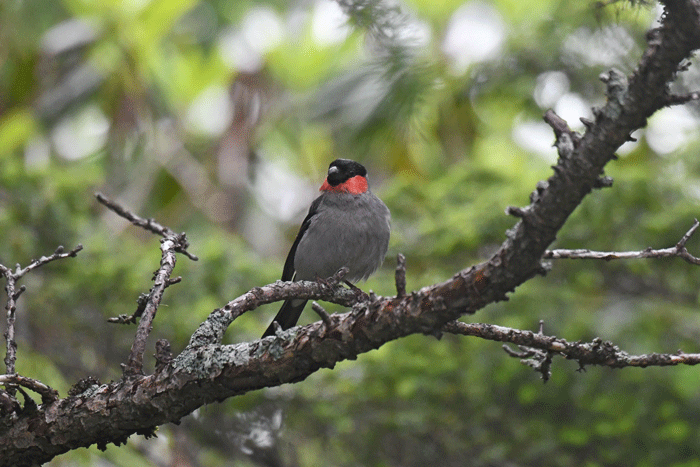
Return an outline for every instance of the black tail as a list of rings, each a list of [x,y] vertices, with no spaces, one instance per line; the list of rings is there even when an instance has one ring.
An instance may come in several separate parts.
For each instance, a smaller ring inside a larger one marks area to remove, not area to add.
[[[278,322],[282,329],[285,330],[295,326],[308,300],[291,299],[285,301],[273,321],[262,336],[262,338],[275,335],[275,331],[274,322]]]

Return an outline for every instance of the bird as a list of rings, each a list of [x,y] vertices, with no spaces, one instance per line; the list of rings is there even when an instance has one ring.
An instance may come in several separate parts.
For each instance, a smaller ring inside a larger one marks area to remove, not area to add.
[[[384,203],[370,191],[365,166],[351,159],[337,159],[330,163],[326,177],[319,190],[321,194],[313,201],[287,256],[283,269],[281,281],[310,281],[328,278],[344,267],[350,269],[344,278],[351,283],[366,279],[380,267],[387,252],[390,235],[390,211]],[[284,330],[295,326],[307,302],[303,299],[287,299],[262,337],[275,335],[275,321]]]

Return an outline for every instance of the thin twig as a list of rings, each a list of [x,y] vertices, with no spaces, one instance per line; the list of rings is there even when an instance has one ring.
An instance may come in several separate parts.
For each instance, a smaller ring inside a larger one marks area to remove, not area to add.
[[[700,92],[696,91],[688,93],[677,95],[669,95],[666,99],[666,105],[670,106],[675,105],[680,105],[685,104],[691,101],[695,101],[700,100]]]
[[[38,259],[32,260],[28,266],[22,269],[18,263],[14,272],[9,268],[0,264],[0,274],[6,278],[5,290],[7,294],[7,300],[5,308],[7,312],[7,328],[4,334],[6,342],[6,356],[4,360],[7,374],[15,374],[15,369],[17,345],[15,339],[16,302],[19,297],[27,288],[23,285],[17,290],[17,281],[29,272],[55,260],[70,257],[74,257],[84,248],[80,243],[74,248],[66,253],[63,246],[57,247],[54,253],[48,257],[43,256]]]
[[[548,109],[543,116],[544,121],[553,129],[556,139],[555,145],[559,151],[561,157],[568,157],[573,150],[575,145],[580,141],[580,134],[570,129],[566,121],[555,113],[552,109]]]
[[[75,248],[65,253],[63,246],[58,246],[53,254],[47,257],[43,256],[38,259],[33,260],[29,265],[22,269],[21,270],[18,264],[14,274],[17,279],[21,278],[28,272],[44,265],[55,260],[71,257],[76,257],[77,255],[83,248],[82,244],[78,244]]]
[[[164,237],[176,235],[174,231],[160,224],[150,217],[146,219],[139,216],[102,194],[98,192],[95,196],[99,202],[120,216],[128,220],[133,224],[146,230]],[[186,248],[190,245],[186,242],[182,245],[178,245],[178,252],[186,256],[193,261],[197,261],[198,257],[188,252]]]
[[[529,366],[541,374],[542,380],[546,383],[551,376],[551,368],[553,352],[549,350],[544,350],[523,345],[518,345],[518,351],[516,351],[509,346],[505,344],[501,347],[509,356],[521,359],[521,363]],[[544,335],[544,321],[540,320],[537,335]]]
[[[120,314],[115,317],[111,317],[107,319],[107,322],[117,324],[135,324],[140,316],[141,317],[150,297],[150,290],[149,293],[142,293],[137,300],[137,308],[132,315]],[[166,287],[179,283],[183,278],[179,276],[174,278],[169,278]]]
[[[329,331],[331,328],[333,323],[327,311],[319,304],[315,301],[313,301],[311,306],[313,311],[317,313],[322,320],[324,324],[326,331]]]
[[[172,234],[161,240],[161,248],[162,254],[160,268],[155,272],[154,284],[151,289],[140,319],[136,334],[127,363],[124,367],[124,376],[132,376],[142,374],[144,356],[147,338],[150,333],[154,319],[165,289],[172,283],[170,278],[176,264],[176,251],[179,251],[186,242],[185,234]]]
[[[7,295],[7,300],[5,308],[7,312],[7,320],[6,331],[4,335],[6,342],[6,355],[4,360],[7,374],[15,374],[15,368],[17,345],[15,339],[16,300],[19,295],[15,292],[16,278],[7,267],[0,266],[0,271],[6,278],[5,290]]]
[[[684,248],[689,239],[690,239],[695,232],[700,226],[700,222],[696,219],[694,219],[694,222],[690,229],[686,232],[679,242],[675,245],[679,249]]]
[[[403,298],[406,294],[406,259],[403,254],[399,253],[397,256],[397,264],[395,272],[395,280],[397,292],[397,298]]]
[[[638,251],[616,252],[608,252],[594,251],[586,249],[558,249],[544,251],[543,259],[599,259],[604,260],[627,259],[655,258],[678,257],[693,265],[700,265],[700,258],[694,256],[687,251],[685,245],[698,228],[700,224],[696,218],[693,225],[683,236],[683,237],[675,246],[662,249],[652,249],[651,247]]]
[[[115,318],[110,318],[109,322],[124,323],[135,322],[136,318],[140,317],[139,323],[128,361],[124,366],[124,376],[132,376],[142,374],[143,368],[143,361],[147,338],[152,328],[152,324],[165,289],[170,285],[180,282],[180,278],[170,278],[176,263],[176,253],[180,253],[195,261],[199,259],[187,251],[189,244],[184,233],[179,234],[151,219],[145,219],[135,214],[129,210],[98,192],[95,195],[98,201],[120,216],[128,220],[133,224],[164,237],[161,241],[161,257],[160,268],[155,272],[154,284],[146,298],[142,295],[139,299],[136,312],[132,316],[121,315]]]
[[[520,358],[530,358],[540,352],[546,352],[552,355],[560,355],[568,359],[576,360],[582,368],[586,365],[596,365],[614,368],[658,366],[693,365],[700,364],[700,353],[690,354],[679,351],[673,354],[653,354],[631,355],[609,342],[596,337],[589,343],[575,342],[570,342],[564,339],[529,331],[482,323],[465,323],[457,321],[447,323],[442,331],[456,334],[479,337],[483,339],[514,344],[522,347],[520,353],[509,349],[508,354]]]
[[[26,377],[15,374],[5,374],[0,376],[0,384],[7,386],[13,386],[11,385],[21,386],[31,390],[41,395],[42,399],[42,403],[50,403],[58,399],[59,396],[58,391],[39,381]]]

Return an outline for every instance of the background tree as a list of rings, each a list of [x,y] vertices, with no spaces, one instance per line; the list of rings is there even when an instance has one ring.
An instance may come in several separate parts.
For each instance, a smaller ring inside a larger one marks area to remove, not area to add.
[[[17,373],[50,384],[64,398],[73,382],[91,376],[105,382],[121,378],[135,329],[106,323],[108,317],[132,313],[159,260],[153,238],[100,208],[91,194],[98,189],[134,211],[187,234],[199,263],[180,258],[176,272],[184,282],[167,289],[146,352],[145,373],[153,372],[155,339],[167,338],[177,355],[211,311],[248,290],[276,280],[291,238],[330,160],[339,155],[360,160],[370,168],[372,186],[392,209],[394,228],[388,264],[365,288],[387,296],[394,294],[392,257],[401,251],[408,259],[408,291],[449,279],[455,272],[493,257],[514,219],[502,213],[508,205],[523,206],[539,180],[579,168],[570,185],[585,191],[549,200],[556,186],[539,187],[562,223],[546,224],[550,217],[529,220],[557,239],[556,247],[621,251],[675,245],[697,215],[697,122],[692,105],[665,107],[696,98],[697,68],[686,61],[698,43],[697,3],[673,1],[662,7],[594,6],[555,2],[423,3],[395,6],[379,3],[266,4],[182,1],[130,3],[7,2],[1,5],[0,154],[1,163],[0,264],[25,264],[59,246],[85,245],[77,258],[53,262],[21,278],[28,290],[17,300]],[[126,447],[75,451],[56,458],[52,464],[137,463],[216,465],[236,456],[242,464],[365,465],[488,464],[601,465],[636,459],[639,464],[694,465],[697,444],[697,370],[688,368],[574,372],[578,364],[557,360],[548,385],[489,342],[446,334],[439,340],[415,334],[308,377],[303,383],[247,393],[161,429],[156,440],[132,435]],[[697,270],[679,259],[602,262],[557,261],[549,275],[525,282],[509,300],[480,309],[477,320],[534,331],[543,319],[545,334],[591,342],[596,335],[634,353],[697,351]],[[225,333],[224,344],[256,340],[274,312],[243,314]],[[662,107],[605,168],[615,186],[586,197],[561,230],[557,230],[589,187],[608,184],[598,171],[633,129]],[[519,275],[529,278],[552,237],[537,238]],[[551,113],[544,124],[540,116],[550,107],[585,136],[583,143]],[[464,305],[473,310],[497,297],[469,294]],[[510,209],[526,223],[532,210]],[[2,430],[11,430],[14,418],[6,413]],[[25,421],[31,405],[19,395]],[[517,244],[525,226],[509,236]],[[550,144],[556,133],[560,160]],[[349,19],[354,29],[337,27]]]

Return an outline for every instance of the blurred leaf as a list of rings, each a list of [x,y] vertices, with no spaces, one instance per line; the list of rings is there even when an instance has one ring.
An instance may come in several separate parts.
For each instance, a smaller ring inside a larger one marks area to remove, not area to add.
[[[3,116],[0,120],[0,147],[4,148],[0,153],[0,157],[7,157],[17,148],[23,144],[33,135],[36,130],[35,122],[31,113],[26,109],[19,109]]]

